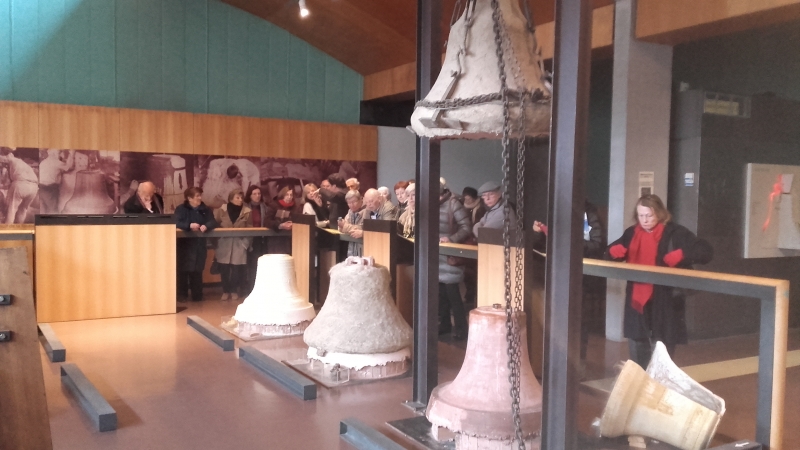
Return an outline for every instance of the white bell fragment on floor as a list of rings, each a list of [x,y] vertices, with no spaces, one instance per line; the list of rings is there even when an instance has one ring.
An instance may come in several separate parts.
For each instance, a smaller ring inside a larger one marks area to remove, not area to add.
[[[600,435],[610,437],[629,435],[646,436],[672,445],[684,450],[701,450],[707,447],[714,435],[725,410],[725,401],[695,381],[673,363],[664,345],[658,341],[646,373],[638,364],[630,360],[625,363],[611,393],[600,422]]]
[[[347,369],[349,379],[386,378],[404,373],[409,369],[410,352],[413,336],[411,328],[402,317],[394,302],[389,289],[390,275],[385,267],[375,265],[372,258],[349,257],[331,269],[329,294],[316,319],[304,332],[304,341],[309,346],[308,355],[311,362],[323,365],[326,372]]]
[[[281,254],[262,255],[258,260],[257,273],[253,290],[238,307],[232,319],[223,323],[222,327],[244,340],[251,340],[302,334],[315,315],[314,307],[304,298],[298,292],[293,258],[289,255]]]
[[[502,135],[504,126],[503,104],[500,98],[501,84],[491,0],[477,0],[474,4],[469,2],[460,18],[451,27],[444,61],[440,74],[425,99],[416,106],[411,118],[411,129],[419,136],[434,138],[496,139]],[[551,91],[545,80],[541,57],[534,33],[528,26],[516,0],[499,0],[504,69],[510,99],[509,110],[512,137],[519,136],[520,125],[524,127],[524,135],[532,137],[548,137],[550,132]],[[520,94],[526,94],[524,122],[521,118]]]

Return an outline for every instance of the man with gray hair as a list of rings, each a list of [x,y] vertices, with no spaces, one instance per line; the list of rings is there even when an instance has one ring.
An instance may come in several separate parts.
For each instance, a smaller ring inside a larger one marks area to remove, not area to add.
[[[163,199],[156,191],[155,185],[149,181],[145,181],[140,183],[137,189],[137,193],[128,199],[123,206],[123,209],[126,214],[164,214]]]
[[[479,188],[478,193],[484,203],[486,210],[485,214],[473,228],[473,234],[478,237],[479,228],[487,228],[502,229],[504,225],[504,211],[505,199],[503,199],[500,186],[497,182],[491,181],[485,183]],[[513,207],[509,207],[509,218],[512,229],[516,220],[516,216]]]
[[[357,191],[350,191],[344,196],[349,209],[344,219],[338,219],[338,228],[341,233],[349,235],[354,238],[361,238],[363,234],[364,206],[361,194]],[[361,256],[363,251],[362,243],[350,242],[348,246],[347,256]]]
[[[364,196],[364,201],[366,209],[364,213],[365,219],[368,218],[374,220],[397,220],[397,207],[390,202],[376,189],[368,189]]]

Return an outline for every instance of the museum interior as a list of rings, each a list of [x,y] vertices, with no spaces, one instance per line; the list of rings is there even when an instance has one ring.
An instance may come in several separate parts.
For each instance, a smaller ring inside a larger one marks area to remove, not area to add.
[[[800,216],[800,0],[0,0],[0,450],[287,449],[800,450]]]

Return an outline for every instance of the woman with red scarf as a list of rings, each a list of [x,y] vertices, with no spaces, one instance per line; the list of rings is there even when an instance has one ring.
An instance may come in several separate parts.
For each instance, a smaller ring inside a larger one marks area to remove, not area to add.
[[[636,264],[691,269],[693,264],[706,264],[713,258],[713,250],[708,242],[698,238],[686,228],[671,221],[671,215],[657,195],[645,195],[638,200],[634,212],[634,219],[638,223],[626,229],[622,237],[608,246],[606,258]],[[676,344],[687,344],[687,332],[685,320],[685,296],[682,290],[671,287],[633,282],[627,282],[624,322],[624,335],[629,341],[630,358],[644,368],[648,365],[655,341],[662,341],[672,357]]]
[[[302,207],[294,201],[294,193],[293,186],[286,186],[282,188],[269,206],[270,214],[265,222],[266,227],[277,231],[282,230],[288,231],[292,229],[292,223],[291,218],[292,214],[302,214]],[[291,235],[284,236],[273,236],[268,239],[268,253],[275,254],[291,254]]]

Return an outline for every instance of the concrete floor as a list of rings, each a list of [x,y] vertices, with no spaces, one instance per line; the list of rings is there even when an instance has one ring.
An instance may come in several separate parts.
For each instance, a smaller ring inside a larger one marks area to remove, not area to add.
[[[170,315],[55,323],[53,328],[67,350],[67,361],[77,364],[118,412],[119,430],[103,433],[96,432],[75,401],[61,386],[58,364],[51,363],[41,351],[54,449],[138,449],[350,449],[338,436],[339,420],[353,416],[359,418],[408,448],[412,445],[392,431],[384,422],[414,416],[400,403],[410,399],[412,380],[407,378],[333,389],[318,388],[318,399],[310,401],[301,401],[261,375],[248,364],[237,359],[234,352],[224,352],[185,323],[187,315],[198,315],[217,326],[222,316],[234,314],[236,303],[208,300],[201,303],[180,303],[181,313]],[[753,438],[755,433],[756,375],[750,375],[705,383],[707,387],[726,400],[728,411],[720,426],[715,444]],[[754,355],[758,344],[755,335],[695,343],[678,349],[677,364],[686,365]],[[599,378],[613,372],[615,362],[627,356],[625,346],[592,335],[586,375]],[[800,449],[800,427],[794,426],[800,418],[800,367],[787,370],[786,426],[784,450]],[[440,343],[440,382],[454,379],[463,360],[465,344],[448,342]],[[276,358],[292,359],[305,351],[300,338],[257,342],[258,348]],[[601,413],[605,400],[582,392],[579,396],[579,427],[587,432],[592,419]],[[794,330],[790,337],[790,349],[800,348],[800,335]],[[218,298],[211,291],[206,298]]]

